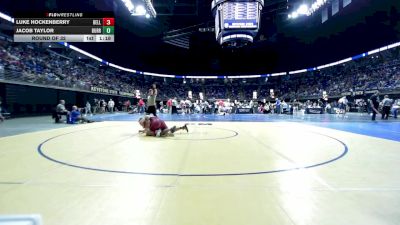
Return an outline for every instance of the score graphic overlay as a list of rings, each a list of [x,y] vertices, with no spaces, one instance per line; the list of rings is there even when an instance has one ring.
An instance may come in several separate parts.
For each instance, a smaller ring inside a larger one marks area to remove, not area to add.
[[[114,42],[115,19],[113,13],[51,13],[24,13],[16,14],[14,25],[14,42]]]

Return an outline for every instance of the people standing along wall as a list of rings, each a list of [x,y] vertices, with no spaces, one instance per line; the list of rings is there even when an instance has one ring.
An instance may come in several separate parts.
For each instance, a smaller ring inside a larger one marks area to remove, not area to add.
[[[178,102],[176,97],[174,97],[174,99],[172,101],[172,114],[177,114],[177,110]]]
[[[382,112],[383,110],[382,115],[382,120],[388,120],[388,119],[390,112],[391,107],[393,103],[393,100],[388,97],[390,96],[386,95],[385,95],[383,100],[382,103],[383,105]]]
[[[167,103],[168,111],[169,114],[172,114],[172,99],[170,99],[172,98],[168,99]]]
[[[107,107],[108,105],[108,110],[111,114],[112,113],[114,112],[115,102],[112,100],[114,99],[110,99],[108,102]]]
[[[379,114],[378,107],[379,109],[379,91],[375,91],[375,93],[371,96],[369,100],[370,106],[372,110],[372,121],[375,121],[376,117],[376,114]]]
[[[395,119],[397,119],[398,112],[400,107],[400,99],[397,99],[392,106],[392,113]]]
[[[139,106],[138,111],[140,114],[145,112],[145,103],[143,99],[141,97],[138,102],[138,108]]]
[[[92,115],[91,105],[89,101],[87,101],[85,107],[85,116],[89,114]]]
[[[276,103],[275,104],[276,108],[276,112],[277,114],[281,114],[281,102],[278,97],[277,99],[276,97]]]

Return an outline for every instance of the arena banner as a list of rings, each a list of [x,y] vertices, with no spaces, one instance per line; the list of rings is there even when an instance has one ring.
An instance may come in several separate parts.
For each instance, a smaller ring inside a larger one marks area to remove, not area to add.
[[[237,109],[236,113],[239,114],[251,114],[251,108],[237,108]]]
[[[321,108],[306,108],[305,113],[308,114],[321,114],[323,113],[323,109]]]
[[[130,97],[134,97],[136,96],[132,93],[125,92],[121,91],[113,90],[108,89],[94,86],[91,86],[90,90],[93,92],[108,94],[113,95],[118,95]]]
[[[113,94],[118,95],[118,91],[114,90],[112,90],[104,88],[93,86],[91,86],[90,90],[94,92],[102,93],[107,94]]]

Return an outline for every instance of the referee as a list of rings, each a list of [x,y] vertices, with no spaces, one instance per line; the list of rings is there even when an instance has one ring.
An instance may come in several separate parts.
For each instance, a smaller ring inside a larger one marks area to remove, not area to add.
[[[151,89],[149,89],[149,92],[147,102],[147,109],[146,113],[149,114],[154,114],[152,115],[157,116],[156,113],[156,97],[158,93],[158,91],[155,84],[154,83]]]

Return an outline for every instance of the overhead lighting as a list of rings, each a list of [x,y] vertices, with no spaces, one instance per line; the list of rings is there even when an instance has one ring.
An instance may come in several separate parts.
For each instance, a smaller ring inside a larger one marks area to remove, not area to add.
[[[138,5],[135,10],[135,13],[138,15],[146,15],[147,12],[144,6],[142,5]]]
[[[14,19],[11,17],[5,14],[0,12],[0,18],[2,18],[10,22],[14,23]]]
[[[311,15],[321,7],[328,1],[326,0],[317,0],[313,3],[312,3],[310,7],[309,7],[305,4],[300,5],[300,6],[296,11],[289,14],[288,18],[290,19],[294,19],[301,15],[305,15],[309,16]]]
[[[153,5],[151,0],[139,0],[145,5],[141,5],[135,6],[132,2],[132,0],[121,0],[124,4],[132,16],[144,16],[147,18],[151,18],[151,17],[155,18],[156,16],[156,12]]]
[[[153,17],[154,18],[155,18],[157,14],[152,3],[152,0],[144,0],[147,10],[148,8],[149,14],[149,15]]]
[[[130,1],[132,0],[122,0],[122,1],[125,5],[130,13],[133,13],[134,11],[134,6],[132,2]]]
[[[314,2],[311,6],[311,8],[314,12],[317,8],[318,10],[318,5],[315,3]]]
[[[316,0],[311,6],[309,10],[309,14],[311,14],[315,12],[317,10],[327,2],[327,0]]]
[[[298,8],[297,13],[301,15],[307,15],[307,14],[309,10],[307,5],[304,4],[302,5]]]

